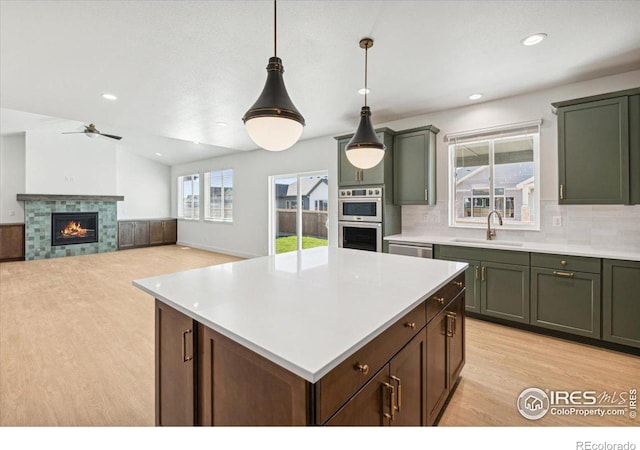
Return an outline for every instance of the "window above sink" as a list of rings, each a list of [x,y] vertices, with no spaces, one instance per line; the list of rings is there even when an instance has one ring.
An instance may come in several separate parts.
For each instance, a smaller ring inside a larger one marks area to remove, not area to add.
[[[539,174],[539,161],[540,121],[530,122],[459,133],[449,134],[445,138],[449,145],[449,226],[469,228],[487,228],[487,217],[491,211],[497,210],[502,216],[505,229],[529,230],[539,230],[540,225]],[[491,226],[497,225],[498,220],[495,216]]]

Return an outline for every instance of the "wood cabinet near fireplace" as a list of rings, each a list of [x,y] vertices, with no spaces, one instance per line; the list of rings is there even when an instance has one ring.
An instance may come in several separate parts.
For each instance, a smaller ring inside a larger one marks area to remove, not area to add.
[[[25,254],[25,238],[24,223],[19,223],[17,224],[0,224],[0,261],[9,261],[24,260]]]
[[[118,221],[118,250],[157,245],[175,244],[177,240],[177,219],[150,219],[146,220],[132,220]]]

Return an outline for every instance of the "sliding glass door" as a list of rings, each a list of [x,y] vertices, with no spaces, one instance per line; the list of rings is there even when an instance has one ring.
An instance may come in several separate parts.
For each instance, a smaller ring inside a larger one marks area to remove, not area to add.
[[[328,171],[287,175],[271,177],[270,254],[275,254],[315,247],[328,245]]]

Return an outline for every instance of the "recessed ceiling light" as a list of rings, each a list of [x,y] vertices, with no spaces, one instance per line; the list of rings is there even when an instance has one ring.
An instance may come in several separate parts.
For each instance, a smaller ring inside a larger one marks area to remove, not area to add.
[[[483,94],[481,93],[477,93],[470,95],[468,98],[471,100],[475,100],[479,99],[483,97]]]
[[[156,152],[155,155],[158,156],[162,156],[162,154],[158,152]]]
[[[193,144],[199,145],[201,143],[197,141],[193,141],[192,140]]]
[[[525,46],[532,46],[538,44],[547,38],[547,34],[543,33],[537,33],[526,37],[521,41],[521,44]]]
[[[358,90],[358,93],[361,95],[369,94],[370,93],[370,89],[368,88],[362,88]]]
[[[117,100],[117,96],[116,96],[112,94],[107,93],[103,93],[101,94],[102,98],[113,101],[116,100]]]
[[[226,122],[218,121],[220,122],[216,122],[216,125],[222,127],[228,127],[228,123]]]

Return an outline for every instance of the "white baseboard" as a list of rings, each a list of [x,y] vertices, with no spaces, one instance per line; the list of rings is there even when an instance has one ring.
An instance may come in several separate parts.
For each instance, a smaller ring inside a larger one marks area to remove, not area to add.
[[[243,258],[257,258],[255,257],[266,256],[264,255],[259,255],[241,252],[239,252],[234,250],[215,247],[199,244],[182,241],[178,241],[176,245],[184,246],[198,249],[208,251],[235,256]]]

